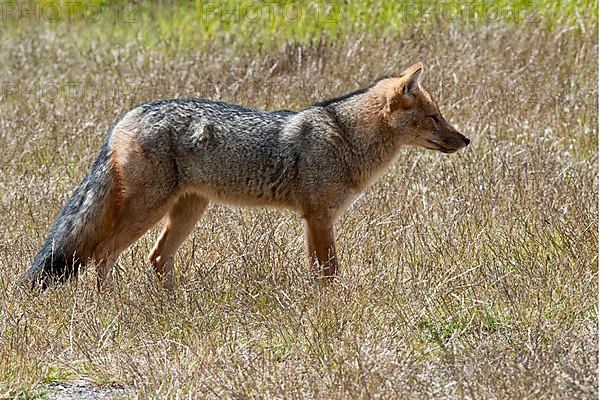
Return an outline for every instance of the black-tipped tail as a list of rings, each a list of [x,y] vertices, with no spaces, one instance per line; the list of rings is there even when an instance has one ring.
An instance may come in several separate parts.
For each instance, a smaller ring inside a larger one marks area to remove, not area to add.
[[[94,241],[98,239],[95,234],[102,221],[107,199],[112,189],[111,167],[108,140],[103,146],[97,159],[91,169],[58,215],[42,248],[29,269],[25,273],[22,278],[22,283],[31,287],[43,289],[54,283],[64,282],[70,278],[75,276],[81,271],[96,245]]]
[[[62,245],[54,241],[54,235],[51,234],[48,238],[29,269],[27,270],[22,278],[22,283],[33,288],[45,289],[53,283],[61,283],[66,281],[70,278],[76,276],[80,270],[84,267],[85,261],[78,257],[74,249],[72,254],[68,252],[72,245]]]

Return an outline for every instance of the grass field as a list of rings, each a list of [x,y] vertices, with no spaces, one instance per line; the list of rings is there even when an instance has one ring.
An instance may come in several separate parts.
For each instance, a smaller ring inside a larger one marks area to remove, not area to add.
[[[160,0],[153,8],[145,2],[131,9],[132,19],[105,13],[91,19],[83,2],[53,23],[39,11],[22,18],[2,8],[0,59],[0,151],[0,398],[64,398],[64,388],[81,385],[88,396],[175,398],[566,398],[598,398],[598,81],[597,2],[503,2],[498,18],[481,18],[486,3],[475,3],[473,11],[455,19],[431,2],[427,13],[402,13],[397,3],[356,2],[352,8],[335,1],[332,22],[311,16],[307,7],[326,3],[254,2],[263,9],[296,5],[297,19],[284,20],[281,13],[258,22],[247,17],[235,21],[196,1],[181,7]],[[111,293],[97,294],[93,267],[77,281],[39,294],[20,290],[15,283],[38,251],[53,219],[94,160],[106,132],[119,116],[136,104],[160,98],[205,97],[267,109],[299,109],[315,101],[354,90],[383,75],[396,73],[418,60],[425,64],[424,86],[436,97],[446,118],[473,140],[469,148],[450,156],[408,147],[396,163],[348,212],[337,225],[341,275],[332,288],[319,288],[304,265],[301,220],[289,212],[211,207],[177,257],[178,287],[171,295],[162,291],[145,259],[158,233],[153,230],[121,256],[117,282]],[[102,2],[103,6],[120,7],[124,3]]]

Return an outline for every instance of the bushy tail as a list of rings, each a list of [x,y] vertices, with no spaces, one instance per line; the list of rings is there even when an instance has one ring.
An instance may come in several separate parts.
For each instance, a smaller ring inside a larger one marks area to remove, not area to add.
[[[27,270],[22,279],[23,283],[32,287],[44,289],[54,282],[63,282],[76,275],[84,266],[97,244],[98,237],[97,232],[102,224],[113,188],[113,183],[109,150],[108,139],[103,146],[97,159],[91,169],[58,215],[42,248],[37,255],[31,267]]]

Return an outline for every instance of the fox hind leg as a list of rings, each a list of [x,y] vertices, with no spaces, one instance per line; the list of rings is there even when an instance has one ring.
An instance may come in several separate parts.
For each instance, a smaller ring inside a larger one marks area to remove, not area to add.
[[[167,138],[152,131],[143,131],[137,112],[131,112],[120,121],[114,129],[110,137],[112,176],[114,181],[115,192],[113,200],[110,227],[103,235],[94,253],[94,257],[98,262],[98,282],[99,288],[105,280],[110,278],[111,271],[120,253],[160,221],[171,209],[180,196],[179,180],[176,162]]]
[[[192,193],[185,193],[178,198],[165,217],[165,222],[163,230],[161,234],[149,256],[150,261],[163,284],[168,290],[172,289],[175,283],[175,274],[173,269],[176,251],[179,247],[192,231],[196,223],[207,208],[208,200],[202,196]]]
[[[132,201],[129,207],[124,207],[119,214],[117,221],[111,232],[104,240],[99,243],[94,252],[94,257],[97,261],[97,285],[99,290],[112,280],[112,271],[120,254],[128,247],[142,236],[146,232],[158,223],[170,208],[172,202],[168,200],[146,207],[133,206],[136,202]]]

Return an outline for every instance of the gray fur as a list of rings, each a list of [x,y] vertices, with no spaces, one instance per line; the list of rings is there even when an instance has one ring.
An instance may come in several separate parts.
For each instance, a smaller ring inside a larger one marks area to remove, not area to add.
[[[195,190],[213,201],[232,205],[279,206],[302,212],[308,208],[327,207],[332,213],[353,193],[361,190],[361,184],[379,169],[381,163],[390,161],[399,142],[386,131],[373,134],[371,140],[364,140],[365,128],[351,117],[357,98],[364,96],[364,90],[342,99],[309,107],[299,112],[283,111],[267,112],[219,102],[195,99],[182,99],[157,102],[143,105],[131,111],[130,117],[136,119],[134,136],[145,154],[163,165],[173,165],[165,181],[174,182],[183,190]],[[376,145],[387,153],[373,158],[373,149]],[[381,131],[381,126],[371,128]]]

